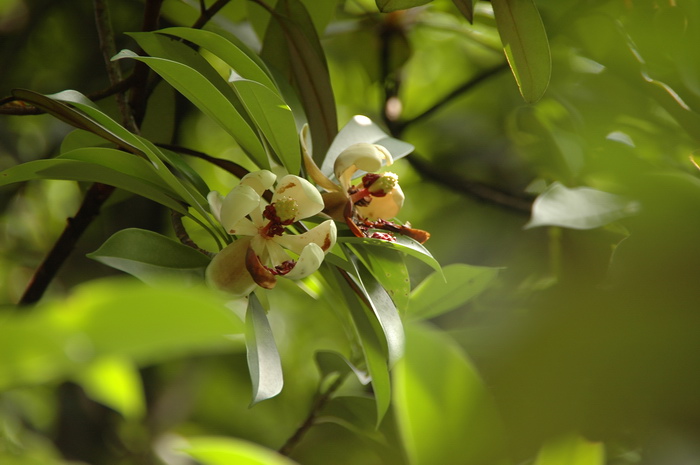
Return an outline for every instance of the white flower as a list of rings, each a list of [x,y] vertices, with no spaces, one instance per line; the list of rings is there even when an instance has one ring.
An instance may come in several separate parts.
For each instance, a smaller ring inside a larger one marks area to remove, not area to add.
[[[318,269],[328,251],[336,242],[336,226],[330,219],[302,234],[285,234],[287,226],[321,212],[324,205],[320,193],[306,180],[294,175],[288,175],[279,180],[269,205],[262,199],[263,192],[271,188],[276,178],[270,171],[262,170],[245,176],[225,198],[215,191],[209,194],[208,199],[212,212],[229,234],[234,235],[238,238],[218,253],[206,270],[206,280],[219,288],[236,295],[247,295],[258,285],[268,289],[274,287],[277,275],[300,280]]]

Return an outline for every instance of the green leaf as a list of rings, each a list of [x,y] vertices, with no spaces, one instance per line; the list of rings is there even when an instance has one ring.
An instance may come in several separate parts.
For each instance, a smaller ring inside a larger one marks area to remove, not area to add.
[[[401,235],[396,235],[396,242],[391,242],[377,239],[365,238],[359,238],[355,236],[340,236],[336,239],[339,243],[360,244],[376,247],[380,247],[404,253],[419,259],[437,271],[441,273],[441,268],[439,264],[430,253],[423,245],[412,239]]]
[[[231,84],[251,117],[264,136],[266,140],[290,174],[299,174],[301,166],[301,152],[294,117],[288,105],[276,94],[263,85],[249,80],[233,80]]]
[[[246,341],[248,365],[253,389],[253,394],[251,405],[279,394],[283,387],[283,376],[280,358],[272,332],[264,309],[257,296],[253,293],[249,298],[248,308],[246,314]]]
[[[324,155],[337,133],[337,118],[334,93],[332,89],[328,67],[323,49],[313,23],[304,5],[298,0],[279,0],[274,9],[267,11],[273,16],[265,34],[261,57],[281,72],[297,93],[305,112],[310,129],[313,146],[312,155],[318,164]]]
[[[252,53],[247,51],[243,43],[235,43],[231,40],[238,40],[233,36],[226,38],[214,32],[183,27],[170,27],[155,32],[170,35],[185,39],[209,51],[228,65],[240,76],[245,79],[258,82],[273,91],[277,91],[277,87],[263,63],[257,62],[251,57]]]
[[[63,158],[55,159],[37,160],[14,166],[0,173],[0,186],[20,182],[39,179],[71,180],[89,182],[99,182],[123,189],[154,201],[185,215],[186,210],[181,204],[170,196],[160,187],[138,178],[98,164]]]
[[[100,248],[86,256],[99,262],[135,276],[147,283],[157,283],[165,279],[180,279],[184,285],[203,281],[204,271],[210,260],[207,256],[194,249],[155,232],[133,228],[119,231],[106,240]]]
[[[356,283],[369,302],[372,315],[380,325],[387,347],[388,365],[392,366],[403,356],[404,350],[405,340],[402,322],[395,306],[388,293],[372,275],[363,264],[359,262],[356,259],[351,261],[355,268],[356,275],[351,277],[356,279]]]
[[[473,24],[474,14],[474,2],[477,0],[452,0],[454,4],[458,9],[465,17],[469,22],[471,24]]]
[[[377,125],[365,116],[360,115],[356,115],[340,130],[329,148],[321,165],[321,170],[327,177],[334,177],[334,172],[333,167],[338,155],[344,150],[351,145],[362,142],[380,145],[386,148],[392,156],[393,160],[395,161],[409,154],[414,150],[414,146],[408,143],[389,136]]]
[[[161,58],[151,57],[141,57],[128,50],[123,50],[112,59],[131,58],[145,63],[176,89],[227,132],[238,142],[243,150],[250,155],[252,160],[261,168],[269,168],[269,163],[266,152],[257,136],[231,102],[217,87],[204,76],[190,67],[178,62]]]
[[[386,13],[395,11],[402,10],[419,6],[426,4],[433,0],[375,0],[378,9],[382,12]]]
[[[150,287],[138,281],[112,278],[88,283],[77,287],[68,298],[39,305],[28,313],[5,315],[0,326],[0,390],[23,385],[36,385],[74,377],[93,362],[105,356],[127,359],[140,366],[173,359],[185,355],[230,351],[235,347],[227,336],[242,333],[244,328],[242,323],[211,290],[203,287],[183,287],[178,284],[162,283],[157,287]]]
[[[374,400],[368,397],[350,396],[339,396],[334,398],[326,405],[316,421],[317,424],[324,423],[333,423],[341,426],[356,434],[365,436],[380,442],[384,440],[382,433],[376,430],[376,408],[374,404]]]
[[[575,229],[593,229],[607,224],[622,218],[636,214],[640,208],[639,203],[616,195],[586,187],[568,188],[558,183],[554,183],[533,202],[531,219],[524,227],[529,228],[543,226],[560,226]]]
[[[362,371],[354,365],[346,358],[341,354],[337,352],[321,350],[316,352],[315,357],[316,363],[323,377],[329,376],[334,373],[344,375],[352,371],[363,385],[371,382],[366,372]]]
[[[414,323],[406,326],[407,334],[406,356],[394,367],[394,407],[399,428],[411,465],[425,465],[459,463],[467,464],[502,463],[504,451],[503,431],[493,403],[475,369],[459,347],[445,334],[421,324]]]
[[[365,267],[371,272],[373,277],[379,282],[389,295],[400,312],[404,313],[408,308],[410,289],[410,278],[405,264],[404,255],[388,249],[375,247],[370,250],[365,246],[359,244],[352,247],[357,257],[361,260]]]
[[[442,275],[436,272],[431,274],[420,283],[411,294],[407,316],[416,319],[425,319],[434,317],[454,309],[465,304],[488,288],[498,275],[498,268],[473,266],[464,264],[453,264],[442,268]]]
[[[547,441],[540,450],[534,465],[558,465],[562,464],[573,465],[603,465],[606,463],[604,445],[599,442],[590,442],[578,435],[572,434]]]
[[[551,59],[549,45],[545,29],[542,20],[533,0],[492,0],[492,4],[497,26],[507,59],[515,78],[522,96],[526,102],[533,103],[539,100],[544,94],[548,86],[551,74]]]
[[[126,419],[140,419],[145,412],[145,400],[141,378],[133,363],[126,358],[107,355],[97,359],[78,375],[77,380],[90,398],[107,406],[122,414]]]
[[[187,438],[187,445],[177,448],[186,453],[204,465],[293,465],[297,463],[272,450],[263,447],[257,444],[239,439],[228,437],[224,438],[214,437]]]

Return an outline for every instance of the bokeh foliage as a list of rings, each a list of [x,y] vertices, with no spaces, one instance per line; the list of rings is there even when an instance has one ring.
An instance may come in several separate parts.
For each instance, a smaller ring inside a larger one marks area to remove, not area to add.
[[[410,255],[396,267],[401,277],[410,276],[411,294],[394,279],[394,301],[403,313],[407,350],[386,379],[376,375],[371,389],[347,373],[352,370],[337,354],[356,355],[342,321],[355,309],[338,305],[339,283],[332,273],[306,280],[302,288],[283,281],[270,297],[270,320],[286,378],[281,395],[252,406],[240,308],[222,312],[223,298],[199,287],[182,288],[182,280],[145,287],[88,258],[119,231],[140,228],[174,236],[168,211],[154,202],[118,189],[82,237],[40,304],[26,312],[13,306],[89,188],[71,167],[63,175],[81,182],[46,180],[12,184],[0,189],[0,300],[4,305],[0,323],[0,463],[189,463],[179,449],[203,463],[404,464],[665,464],[699,462],[700,358],[698,302],[700,185],[694,163],[700,130],[699,4],[692,0],[323,1],[281,2],[309,12],[304,20],[268,34],[271,17],[256,1],[202,2],[221,6],[204,27],[259,52],[282,97],[293,107],[297,124],[304,113],[329,117],[340,128],[356,114],[367,115],[389,134],[413,144],[417,150],[395,165],[408,201],[400,216],[433,235],[426,245],[447,279]],[[73,88],[92,96],[109,87],[90,2],[9,0],[0,5],[0,95],[19,87],[46,95]],[[183,146],[254,170],[256,147],[233,142],[240,125],[214,121],[229,109],[193,106],[201,89],[188,80],[175,91],[176,69],[165,82],[151,77],[151,92],[140,129],[145,141]],[[0,114],[0,169],[17,169],[30,161],[74,167],[78,162],[55,159],[95,143],[49,115]],[[184,56],[155,34],[141,32],[145,7],[160,2],[128,0],[109,3],[117,48],[155,56]],[[183,38],[201,15],[199,1],[164,0],[158,27],[179,27]],[[282,447],[313,410],[318,395],[339,376],[348,377],[315,418],[316,424],[286,457],[271,452]],[[227,192],[236,179],[204,159],[186,159],[209,188]],[[267,128],[266,141],[282,153],[292,141],[290,120],[281,116],[279,126]],[[300,45],[309,79],[285,80],[293,44]],[[309,117],[317,162],[331,142],[334,124],[319,130]],[[119,108],[112,96],[97,99],[101,111],[120,122]],[[364,267],[372,268],[373,245],[352,244]],[[217,244],[185,220],[193,241],[210,250]],[[219,53],[201,52],[216,72],[226,69]],[[323,107],[312,110],[300,103],[317,89]],[[289,151],[280,161],[292,171],[299,166]],[[123,59],[118,62],[128,77],[137,60]],[[195,259],[183,268],[203,266]]]

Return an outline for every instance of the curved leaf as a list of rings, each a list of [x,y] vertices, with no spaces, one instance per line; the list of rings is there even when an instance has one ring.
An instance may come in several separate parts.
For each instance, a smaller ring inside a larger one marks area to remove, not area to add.
[[[534,103],[542,97],[548,86],[551,74],[551,56],[546,32],[539,13],[533,0],[491,0],[497,26],[507,59],[515,78],[522,96],[527,103]]]
[[[473,24],[474,14],[474,2],[477,0],[452,0],[454,4],[470,23]]]
[[[283,376],[280,358],[272,332],[264,309],[257,296],[254,293],[250,295],[246,315],[246,341],[248,365],[253,389],[253,396],[251,405],[279,394],[283,386]]]
[[[210,260],[207,256],[191,248],[155,232],[132,228],[119,231],[106,240],[100,248],[86,256],[99,262],[130,274],[147,283],[159,282],[165,279],[178,278],[186,283],[201,282],[204,276],[204,271]]]
[[[382,12],[386,13],[410,8],[423,5],[428,3],[433,0],[375,0],[378,9]]]
[[[369,250],[364,246],[358,244],[353,247],[357,257],[361,260],[364,265],[371,273],[374,278],[379,282],[389,295],[400,312],[405,312],[408,308],[410,289],[410,279],[403,255],[388,249],[375,247]]]
[[[419,259],[440,273],[441,271],[440,265],[423,245],[412,239],[401,235],[396,235],[396,242],[391,242],[377,239],[365,238],[361,238],[354,236],[340,236],[336,239],[339,243],[362,244],[371,246],[382,247],[397,251],[402,252]]]

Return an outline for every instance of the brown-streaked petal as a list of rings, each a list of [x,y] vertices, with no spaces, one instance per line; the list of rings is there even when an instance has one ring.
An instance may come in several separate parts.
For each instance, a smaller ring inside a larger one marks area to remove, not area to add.
[[[247,270],[255,283],[266,289],[271,289],[275,287],[276,283],[276,278],[274,274],[261,263],[258,256],[251,246],[247,250],[245,258],[245,265]]]
[[[218,289],[225,291],[238,296],[244,296],[249,294],[256,286],[256,285],[246,267],[245,258],[250,242],[250,238],[245,237],[238,240],[230,244],[219,252],[211,261],[206,270],[205,275],[207,283]]]

